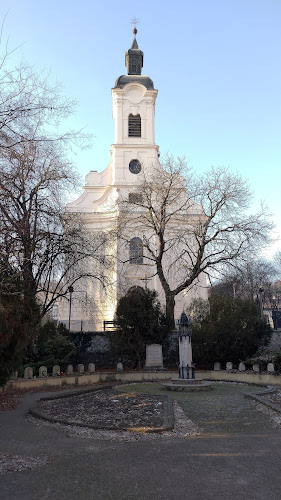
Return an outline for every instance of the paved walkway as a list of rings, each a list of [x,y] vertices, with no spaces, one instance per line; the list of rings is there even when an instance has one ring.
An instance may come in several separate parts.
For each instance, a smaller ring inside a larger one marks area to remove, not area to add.
[[[47,456],[47,464],[36,469],[8,473],[0,477],[0,500],[75,500],[85,499],[102,500],[179,500],[211,500],[215,499],[234,500],[262,500],[266,499],[277,500],[281,499],[281,432],[270,425],[267,416],[253,408],[250,401],[244,398],[243,392],[250,389],[246,386],[218,384],[213,392],[197,394],[176,395],[177,400],[189,417],[203,429],[202,435],[189,438],[174,438],[132,442],[122,442],[69,438],[66,433],[50,427],[38,427],[27,421],[25,417],[29,408],[42,395],[34,394],[25,396],[21,405],[15,410],[0,415],[0,434],[1,452],[28,457]]]

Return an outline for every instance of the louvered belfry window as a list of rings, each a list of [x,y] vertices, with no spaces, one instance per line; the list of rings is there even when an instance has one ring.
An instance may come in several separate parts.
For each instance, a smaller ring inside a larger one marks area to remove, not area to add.
[[[128,136],[131,137],[141,137],[141,118],[139,114],[135,115],[131,114],[129,115],[128,124]]]

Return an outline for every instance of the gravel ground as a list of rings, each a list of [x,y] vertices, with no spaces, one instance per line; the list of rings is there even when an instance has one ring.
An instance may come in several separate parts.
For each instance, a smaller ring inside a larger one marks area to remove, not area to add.
[[[0,475],[3,475],[7,473],[14,472],[22,471],[28,469],[34,469],[41,466],[45,465],[48,461],[46,457],[24,457],[16,455],[2,454],[0,457]]]
[[[16,396],[20,393],[15,393],[7,392],[4,392],[0,393],[0,413],[7,411],[14,410],[20,403]]]
[[[279,391],[274,392],[276,393],[268,394],[264,394],[263,397],[264,398],[271,402],[272,402],[281,407],[281,392]]]
[[[269,420],[274,428],[279,428],[280,430],[281,422],[281,413],[277,412],[270,408],[256,401],[252,401],[252,405],[259,411],[268,416]],[[279,397],[279,401],[281,402],[281,393],[278,393]],[[273,399],[275,400],[271,401],[277,404],[277,399]],[[263,394],[263,398],[265,398],[265,397]],[[268,398],[266,398],[266,399],[270,399]]]

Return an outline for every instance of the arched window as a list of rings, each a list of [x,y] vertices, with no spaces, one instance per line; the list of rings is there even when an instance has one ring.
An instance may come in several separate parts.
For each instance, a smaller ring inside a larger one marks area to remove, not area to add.
[[[129,260],[130,264],[143,264],[143,243],[140,237],[135,237],[130,240],[129,249]]]
[[[128,136],[131,137],[141,137],[141,118],[139,114],[136,115],[130,114],[128,118]]]

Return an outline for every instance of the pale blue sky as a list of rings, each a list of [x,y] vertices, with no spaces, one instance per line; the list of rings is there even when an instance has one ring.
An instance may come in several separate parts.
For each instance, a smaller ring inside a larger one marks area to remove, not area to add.
[[[229,166],[232,171],[238,171],[249,180],[255,194],[256,203],[262,199],[267,203],[278,226],[277,232],[281,234],[280,212],[281,156],[281,0],[187,0],[134,2],[125,0],[118,2],[110,0],[104,2],[84,0],[77,1],[1,0],[0,19],[8,12],[3,35],[10,35],[10,48],[25,43],[12,57],[11,63],[22,57],[39,69],[50,68],[52,77],[64,83],[65,94],[78,100],[79,106],[74,121],[77,127],[85,125],[95,136],[93,148],[76,156],[77,165],[83,176],[91,169],[102,170],[108,165],[110,145],[113,141],[114,127],[111,108],[111,90],[117,77],[125,73],[124,54],[132,43],[131,20],[134,16],[139,18],[137,41],[144,54],[143,74],[150,76],[159,92],[156,110],[156,140],[162,154],[167,151],[187,158],[197,171],[202,171],[213,165]],[[273,248],[281,248],[281,242]]]

